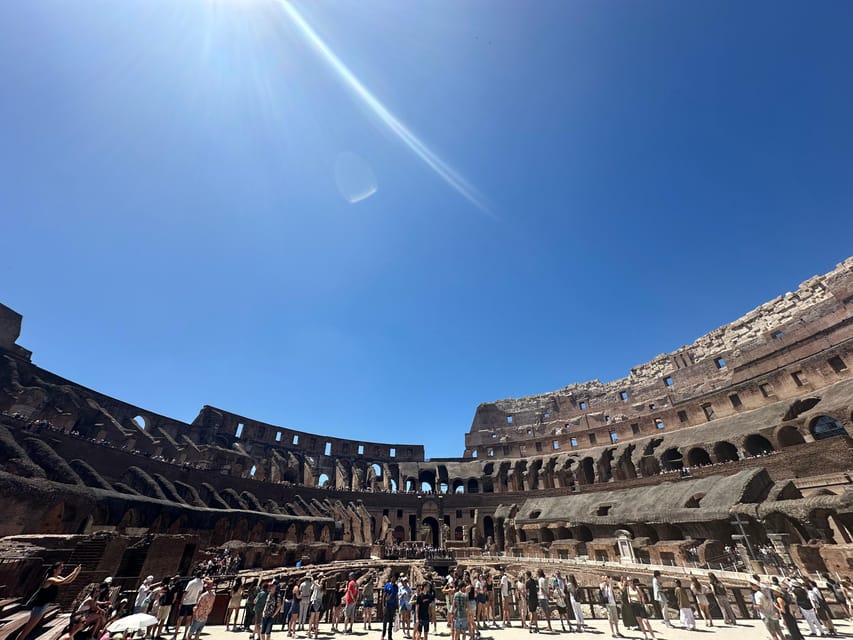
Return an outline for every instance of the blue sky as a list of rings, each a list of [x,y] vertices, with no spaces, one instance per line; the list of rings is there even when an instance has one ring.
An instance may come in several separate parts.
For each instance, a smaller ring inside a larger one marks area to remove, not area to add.
[[[189,422],[206,403],[281,425],[340,437],[425,444],[428,457],[460,455],[477,403],[560,388],[572,382],[622,377],[631,367],[695,339],[853,254],[853,81],[853,3],[745,2],[298,1],[291,5],[322,42],[411,137],[406,137],[348,84],[279,0],[9,0],[0,4],[0,202],[4,234],[0,300],[26,316],[21,341],[41,366],[126,401]]]

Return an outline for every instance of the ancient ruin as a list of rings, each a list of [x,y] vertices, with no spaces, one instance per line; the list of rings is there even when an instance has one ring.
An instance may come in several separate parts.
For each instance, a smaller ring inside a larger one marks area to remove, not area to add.
[[[413,542],[449,548],[459,558],[486,553],[503,557],[590,559],[604,562],[726,565],[734,549],[749,567],[761,564],[760,547],[808,572],[823,570],[851,573],[853,562],[853,439],[853,258],[682,348],[636,367],[623,379],[605,383],[594,380],[535,396],[485,403],[477,407],[461,458],[425,460],[423,445],[348,440],[280,427],[206,405],[190,425],[96,392],[34,365],[29,351],[17,344],[22,317],[0,305],[0,493],[4,504],[2,582],[21,595],[33,586],[31,568],[56,559],[82,563],[89,583],[109,575],[129,577],[186,572],[204,549],[228,544],[240,549],[244,567],[275,567],[370,558],[388,544]]]

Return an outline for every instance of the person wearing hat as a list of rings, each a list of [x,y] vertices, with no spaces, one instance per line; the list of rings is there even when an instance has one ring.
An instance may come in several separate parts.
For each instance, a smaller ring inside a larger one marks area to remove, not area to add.
[[[785,640],[784,635],[782,634],[778,611],[773,601],[772,596],[768,596],[765,592],[763,586],[755,577],[749,579],[749,583],[753,591],[754,605],[754,609],[761,617],[772,640]]]
[[[189,637],[193,640],[199,640],[200,634],[205,625],[212,610],[215,600],[215,594],[213,588],[213,580],[207,577],[203,582],[203,590],[198,599],[194,608],[193,619],[189,629]]]
[[[771,586],[771,593],[777,610],[788,633],[790,640],[803,640],[803,637],[798,627],[796,619],[791,610],[792,598],[781,586],[774,582]]]
[[[133,612],[136,614],[139,613],[147,613],[152,593],[160,584],[154,584],[154,575],[148,575],[138,589],[134,604]]]

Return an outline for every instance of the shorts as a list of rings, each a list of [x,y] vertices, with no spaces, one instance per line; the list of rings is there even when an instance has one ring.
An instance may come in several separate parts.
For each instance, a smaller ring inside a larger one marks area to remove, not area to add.
[[[548,612],[549,610],[549,603],[547,599],[539,599],[538,602],[538,607],[544,612]]]
[[[345,617],[349,619],[354,619],[356,610],[356,603],[354,603],[345,605]]]
[[[167,623],[168,619],[171,612],[172,605],[160,605],[158,610],[156,616],[159,622]]]
[[[457,616],[454,619],[454,629],[458,631],[467,631],[468,624],[467,623],[467,617]]]
[[[607,604],[606,607],[608,619],[610,623],[618,623],[619,619],[618,608],[616,604]]]
[[[428,632],[430,623],[429,618],[425,619],[419,618],[416,626],[417,630],[424,632]]]
[[[193,620],[190,626],[189,631],[190,635],[200,633],[206,624],[206,620],[202,621],[198,620]]]
[[[772,634],[777,633],[781,633],[781,628],[779,618],[773,619],[765,617],[763,620],[768,632]]]
[[[45,603],[45,605],[36,606],[32,607],[31,612],[31,616],[35,618],[35,617],[39,617],[43,616],[49,605]]]
[[[635,618],[642,618],[644,619],[648,617],[644,607],[642,603],[636,602],[629,602],[631,610]]]
[[[310,611],[314,612],[318,612],[318,613],[323,611],[322,603],[318,602],[317,602],[310,604]]]
[[[179,617],[192,616],[194,611],[195,603],[191,604],[181,604],[179,611]]]
[[[400,607],[400,611],[403,612],[408,612],[412,611],[412,606],[409,602],[408,604],[401,604]]]
[[[262,620],[261,627],[261,631],[260,631],[262,635],[270,635],[272,631],[273,624],[274,618],[273,616],[265,616]]]
[[[370,599],[364,599],[363,602],[363,607],[366,608],[372,608],[375,606],[372,598]]]
[[[476,612],[476,608],[477,604],[475,600],[469,600],[468,603],[468,610],[472,612]]]

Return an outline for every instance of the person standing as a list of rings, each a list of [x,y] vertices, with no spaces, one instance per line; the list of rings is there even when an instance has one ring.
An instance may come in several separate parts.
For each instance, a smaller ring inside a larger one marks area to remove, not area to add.
[[[752,578],[749,581],[750,585],[753,590],[754,602],[754,609],[762,618],[766,628],[771,637],[771,640],[784,640],[784,635],[782,634],[778,611],[772,600],[772,596],[768,596],[764,591],[759,581]]]
[[[584,619],[581,602],[582,598],[580,589],[573,574],[569,574],[566,585],[569,596],[569,605],[573,612],[578,632],[584,631]]]
[[[164,629],[168,626],[168,620],[174,603],[177,596],[177,582],[179,575],[166,580],[164,579],[157,595],[158,599],[158,607],[156,616],[158,620],[158,623],[154,633],[154,637],[159,637]]]
[[[25,640],[42,619],[49,605],[56,601],[59,586],[69,584],[75,580],[81,571],[81,565],[79,565],[67,576],[60,575],[65,565],[61,562],[56,562],[50,568],[46,574],[38,590],[29,600],[26,605],[30,607],[30,616],[19,635],[17,640]]]
[[[468,609],[467,596],[464,591],[461,579],[456,579],[456,589],[451,599],[452,621],[452,640],[464,640],[468,626],[468,619],[467,621]]]
[[[179,611],[174,632],[174,637],[176,638],[183,623],[185,627],[183,639],[187,639],[189,626],[192,622],[194,613],[195,606],[204,588],[204,584],[201,578],[201,572],[196,572],[193,579],[186,585],[179,604]]]
[[[681,579],[675,579],[676,588],[675,592],[676,598],[676,603],[679,610],[680,621],[684,629],[691,631],[695,630],[696,626],[695,618],[689,595],[689,590],[682,586]]]
[[[527,570],[525,584],[527,605],[529,614],[528,629],[529,633],[538,633],[538,618],[537,614],[538,606],[538,587],[537,582],[532,576],[532,572]]]
[[[354,572],[349,572],[344,595],[344,619],[343,632],[352,634],[356,611],[356,605],[359,591]],[[366,622],[364,627],[367,628]]]
[[[148,575],[138,589],[133,608],[133,613],[148,613],[148,608],[151,602],[151,596],[154,590],[159,586],[153,583],[154,579],[154,575]]]
[[[781,587],[774,584],[771,588],[771,594],[774,599],[774,603],[787,630],[790,640],[803,640],[803,637],[798,627],[796,619],[791,611],[791,600],[788,593],[787,595]]]
[[[608,621],[611,629],[612,637],[619,638],[623,637],[619,630],[618,598],[617,597],[616,589],[610,576],[602,576],[599,586],[601,601],[607,612]]]
[[[397,614],[398,602],[398,587],[390,575],[383,589],[383,606],[382,640],[393,640],[392,634],[393,634],[394,621]]]
[[[502,617],[503,623],[505,627],[511,626],[510,615],[511,602],[510,591],[510,580],[506,573],[505,567],[501,569],[500,586]]]
[[[308,638],[312,637],[317,638],[319,631],[319,622],[323,609],[323,601],[325,590],[325,579],[319,577],[313,586],[310,598],[310,612],[308,634]]]
[[[364,628],[370,631],[375,608],[374,596],[375,586],[375,574],[372,569],[368,574],[366,580],[361,588],[362,598]]]
[[[736,625],[737,623],[734,612],[731,606],[727,593],[726,588],[716,576],[713,572],[708,574],[710,588],[712,593],[716,600],[719,608],[723,616],[725,624],[732,625]]]
[[[225,618],[225,629],[227,632],[231,619],[233,613],[234,615],[233,629],[237,630],[239,615],[239,611],[242,603],[243,593],[242,578],[238,576],[230,590],[229,598]]]
[[[208,578],[204,580],[203,587],[203,591],[199,597],[194,608],[193,619],[189,629],[189,637],[193,640],[198,640],[212,610],[215,600],[215,594],[213,590],[213,580]]]
[[[313,587],[312,582],[312,578],[310,574],[306,574],[299,586],[300,601],[299,620],[298,630],[303,630],[307,618],[310,605],[310,598]]]
[[[713,620],[711,615],[708,597],[710,594],[710,589],[705,585],[701,584],[695,575],[690,580],[691,588],[699,610],[702,617],[705,621],[705,626],[713,627]]]
[[[408,576],[403,575],[398,588],[398,597],[400,617],[400,623],[401,629],[405,638],[411,638],[411,626],[412,606],[411,602],[412,594],[412,590],[409,585]]]
[[[653,585],[653,598],[659,605],[661,612],[662,619],[666,627],[672,628],[668,613],[668,600],[667,595],[662,586],[661,573],[659,570],[655,570],[653,574],[652,587]]]
[[[414,625],[414,640],[428,640],[428,636],[430,625],[430,605],[434,599],[427,590],[427,583],[422,583],[419,587],[416,595],[413,609],[415,618]]]
[[[647,616],[645,607],[646,605],[646,598],[639,584],[639,580],[635,577],[628,585],[627,590],[627,594],[632,612],[643,635],[646,640],[648,639],[647,632],[651,635],[652,640],[655,640],[655,635]]]

